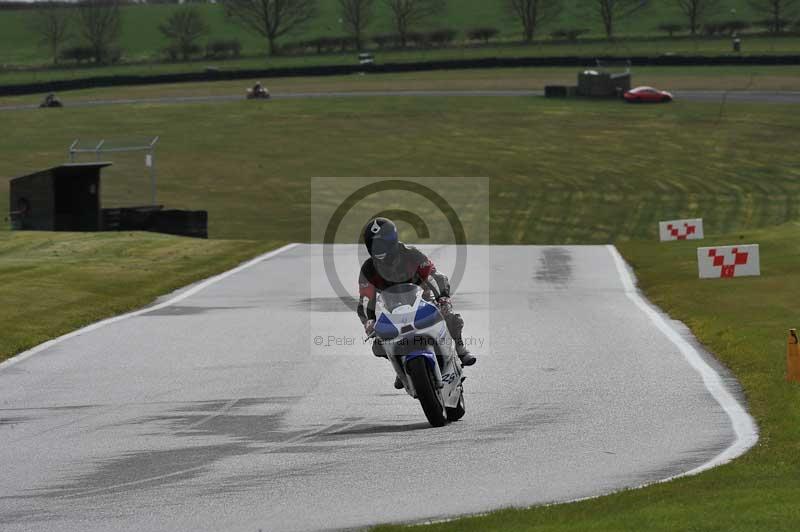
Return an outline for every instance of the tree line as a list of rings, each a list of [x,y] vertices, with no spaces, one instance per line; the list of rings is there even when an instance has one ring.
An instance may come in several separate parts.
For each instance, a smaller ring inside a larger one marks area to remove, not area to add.
[[[422,34],[415,29],[444,12],[446,7],[446,0],[337,0],[340,17],[349,37],[360,51],[364,46],[366,32],[373,19],[377,2],[382,2],[390,11],[395,31],[394,37],[400,47],[405,47],[411,42],[417,42]],[[271,55],[280,51],[277,42],[280,37],[293,31],[317,16],[318,0],[222,0],[228,15],[250,30],[267,38]],[[495,0],[496,5],[517,21],[523,41],[532,42],[542,26],[559,17],[564,5],[563,0]],[[580,6],[583,12],[599,21],[607,39],[613,39],[620,20],[634,16],[648,4],[647,0],[582,0]],[[789,17],[796,16],[800,0],[748,0],[754,10],[768,16],[763,24],[770,32],[781,33],[790,23]],[[674,2],[686,20],[686,27],[691,35],[696,35],[701,25],[711,17],[720,14],[724,4],[721,0],[669,0]],[[476,28],[467,32],[469,39],[487,41],[500,32],[495,28]],[[551,32],[552,36],[573,39],[589,30],[569,28]],[[439,39],[432,31],[427,42],[435,44],[450,35],[446,30],[437,30]],[[387,40],[387,36],[379,36],[375,41],[379,46]],[[673,24],[671,34],[685,27]]]
[[[264,38],[270,54],[275,55],[286,49],[325,51],[352,47],[360,51],[366,47],[368,30],[373,23],[378,3],[383,4],[391,16],[394,34],[374,35],[370,38],[379,48],[418,45],[447,45],[456,39],[457,31],[447,28],[424,32],[418,30],[446,12],[446,0],[336,0],[340,20],[347,36],[323,38],[281,46],[284,37],[300,30],[318,16],[319,0],[219,0],[227,16],[246,30]],[[120,58],[118,43],[121,31],[121,5],[128,3],[123,0],[83,0],[67,8],[63,2],[42,3],[37,7],[32,26],[43,44],[49,48],[53,59],[91,60],[100,63],[113,63]],[[750,22],[734,19],[723,23],[713,21],[728,5],[722,0],[664,0],[673,2],[684,18],[684,23],[664,22],[657,28],[670,34],[685,30],[691,35],[711,35],[741,31],[750,27]],[[188,59],[203,52],[198,42],[209,35],[210,28],[198,8],[184,4],[159,25],[159,30],[170,44],[164,50],[170,59]],[[543,26],[558,18],[564,6],[564,0],[495,0],[496,5],[517,22],[522,40],[530,43],[540,33]],[[601,24],[606,38],[614,39],[620,20],[637,16],[648,0],[581,0],[580,9]],[[758,23],[772,33],[783,33],[798,14],[799,0],[748,0],[753,10],[766,18]],[[207,43],[205,54],[210,57],[238,56],[242,49],[238,40],[218,40]],[[500,33],[495,27],[470,28],[466,33],[468,39],[487,43]],[[551,37],[573,40],[586,33],[586,29],[566,28],[551,32]],[[62,50],[65,42],[76,35],[83,44]]]

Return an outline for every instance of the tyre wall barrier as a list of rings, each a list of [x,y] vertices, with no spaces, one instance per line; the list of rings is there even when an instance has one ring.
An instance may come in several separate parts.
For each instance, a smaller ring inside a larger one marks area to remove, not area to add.
[[[208,238],[208,216],[207,211],[194,211],[171,209],[164,209],[160,206],[144,207],[112,208],[102,209],[103,231],[147,231],[199,238]]]
[[[567,86],[546,85],[545,88],[545,97],[550,98],[567,98],[569,90]]]

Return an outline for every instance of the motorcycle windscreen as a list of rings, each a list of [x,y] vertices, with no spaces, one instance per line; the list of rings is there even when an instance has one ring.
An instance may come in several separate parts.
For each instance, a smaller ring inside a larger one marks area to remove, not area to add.
[[[404,306],[413,307],[417,299],[418,295],[422,293],[422,288],[415,284],[407,283],[392,286],[383,290],[381,293],[383,304],[387,311],[392,312],[399,307]]]

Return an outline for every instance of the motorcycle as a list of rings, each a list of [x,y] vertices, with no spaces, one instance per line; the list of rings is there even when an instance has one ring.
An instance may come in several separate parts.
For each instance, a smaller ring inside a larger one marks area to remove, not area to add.
[[[250,100],[251,99],[270,99],[271,97],[270,93],[269,93],[268,89],[264,88],[258,89],[251,88],[247,90],[246,99]]]
[[[424,290],[416,284],[407,283],[393,286],[382,291],[378,296],[376,304],[376,320],[374,328],[375,341],[381,343],[407,393],[418,400],[429,423],[436,428],[462,418],[466,412],[463,387],[463,370],[445,321],[437,306],[424,298]]]
[[[50,94],[40,103],[39,108],[59,108],[64,107],[62,103],[54,94]]]

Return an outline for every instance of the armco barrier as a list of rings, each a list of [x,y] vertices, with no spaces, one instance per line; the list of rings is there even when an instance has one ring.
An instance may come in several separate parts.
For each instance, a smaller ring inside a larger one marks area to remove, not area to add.
[[[596,60],[607,61],[619,60],[619,57],[595,57],[565,56],[561,57],[542,57],[461,59],[410,63],[394,63],[363,65],[328,65],[287,68],[229,70],[215,70],[155,75],[137,75],[99,76],[79,79],[50,81],[22,84],[0,85],[0,95],[5,96],[64,91],[101,87],[232,80],[262,78],[347,75],[361,72],[380,73],[396,73],[420,71],[502,68],[549,66],[583,67],[596,65]],[[628,58],[633,66],[712,66],[735,65],[800,65],[800,55],[752,55],[694,56],[663,55],[654,57],[636,56]]]
[[[155,206],[111,208],[102,209],[103,231],[148,231],[199,238],[208,238],[208,216],[207,211],[193,211],[170,209],[163,209],[163,206]]]

